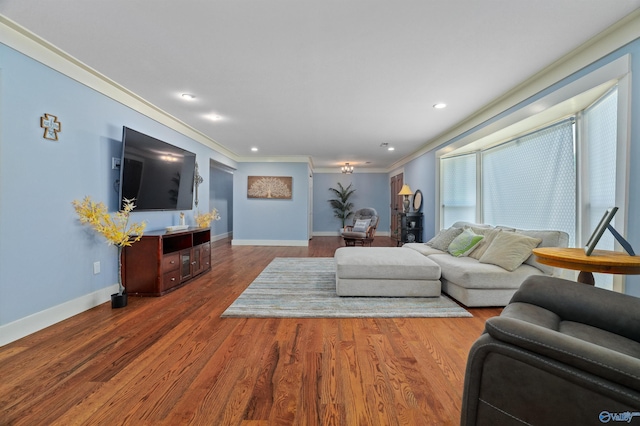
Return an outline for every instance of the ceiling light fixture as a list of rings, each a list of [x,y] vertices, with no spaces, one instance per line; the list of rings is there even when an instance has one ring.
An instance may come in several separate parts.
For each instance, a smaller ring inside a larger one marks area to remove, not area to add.
[[[447,105],[444,103],[435,103],[437,104],[433,105],[433,108],[437,109],[441,109],[446,108]]]
[[[182,95],[181,93],[181,97],[186,100],[193,100],[197,97],[195,95],[187,93],[183,93]]]
[[[253,152],[257,152],[258,150],[258,148],[256,147],[252,147],[251,150]]]
[[[380,147],[386,148],[389,151],[393,151],[396,149],[393,147],[388,145],[390,144],[386,142],[384,142],[380,144]]]
[[[354,167],[349,165],[348,161],[341,169],[341,172],[344,174],[349,174],[353,173],[354,169]]]

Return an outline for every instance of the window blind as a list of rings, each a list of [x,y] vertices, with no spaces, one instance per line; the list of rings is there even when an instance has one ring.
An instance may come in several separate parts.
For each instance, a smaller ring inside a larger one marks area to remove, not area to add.
[[[574,119],[570,119],[482,152],[482,195],[483,217],[485,223],[528,229],[549,229],[566,231],[570,237],[570,246],[575,243],[576,215],[576,172],[574,142]]]
[[[585,228],[583,234],[588,236],[597,225],[604,212],[609,208],[616,205],[615,195],[616,189],[617,106],[618,100],[617,91],[615,88],[593,105],[583,112],[584,144],[586,163],[586,186],[588,195],[585,199]],[[596,248],[606,250],[614,250],[614,236],[606,230]],[[613,285],[613,277],[608,274],[594,274],[597,286],[612,289]]]
[[[442,215],[442,221],[444,228],[449,228],[454,222],[461,221],[476,222],[476,154],[473,153],[465,155],[442,159],[441,164],[442,185],[441,189]]]

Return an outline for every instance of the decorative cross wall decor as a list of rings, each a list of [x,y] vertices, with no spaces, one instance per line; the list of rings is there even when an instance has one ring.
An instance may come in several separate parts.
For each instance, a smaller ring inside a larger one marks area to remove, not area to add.
[[[57,117],[49,114],[45,113],[43,117],[39,118],[41,123],[40,125],[44,130],[43,138],[53,140],[58,140],[58,132],[61,132],[61,123],[57,121]]]

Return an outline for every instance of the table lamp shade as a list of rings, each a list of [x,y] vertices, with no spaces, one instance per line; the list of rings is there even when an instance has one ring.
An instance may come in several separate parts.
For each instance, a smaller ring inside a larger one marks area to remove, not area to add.
[[[413,193],[410,188],[409,185],[406,184],[405,183],[398,194],[398,195],[402,195],[406,196],[414,194]]]

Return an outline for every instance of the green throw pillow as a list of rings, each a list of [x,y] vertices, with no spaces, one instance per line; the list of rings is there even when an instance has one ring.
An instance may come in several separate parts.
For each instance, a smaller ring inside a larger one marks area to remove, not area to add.
[[[465,228],[462,233],[455,238],[451,243],[448,248],[448,252],[452,255],[458,257],[467,256],[476,246],[484,237],[480,235],[475,234],[471,229]]]

